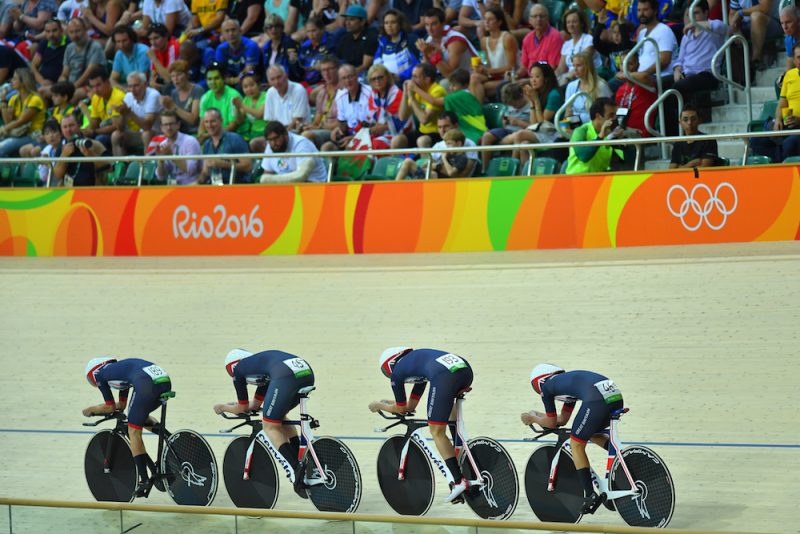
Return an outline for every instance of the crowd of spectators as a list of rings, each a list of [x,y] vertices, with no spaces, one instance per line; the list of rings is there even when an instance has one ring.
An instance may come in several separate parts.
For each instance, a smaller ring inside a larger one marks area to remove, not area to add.
[[[531,0],[265,0],[62,0],[0,0],[0,115],[0,157],[132,155],[219,155],[213,159],[161,161],[156,175],[177,184],[324,181],[328,175],[322,157],[298,158],[289,153],[346,150],[366,145],[376,148],[441,147],[432,159],[435,177],[474,176],[496,155],[512,155],[525,162],[528,150],[508,151],[509,146],[565,140],[608,139],[609,146],[560,152],[568,173],[603,171],[614,165],[632,165],[629,155],[610,144],[616,137],[649,136],[644,114],[657,97],[657,89],[676,88],[686,103],[679,117],[675,99],[665,102],[666,134],[697,133],[700,122],[709,121],[707,96],[719,83],[711,73],[713,55],[732,32],[742,32],[753,42],[753,69],[767,67],[767,43],[783,30],[790,63],[780,86],[781,102],[770,129],[800,128],[800,59],[798,10],[773,0],[731,2],[730,25],[714,18],[707,0],[701,0],[691,13],[672,9],[672,0],[635,0],[623,3],[585,0],[566,6],[560,20],[553,20],[546,6]],[[63,185],[101,185],[109,166],[88,162],[84,165],[55,164],[51,175]],[[673,166],[717,164],[716,142],[676,147]],[[800,154],[800,135],[754,145],[775,160]],[[483,106],[491,102],[503,103],[502,124],[487,124]],[[398,177],[419,177],[423,168],[409,155]],[[447,147],[496,146],[496,152],[447,153]],[[243,153],[287,154],[279,158],[235,158]],[[560,125],[554,123],[556,112],[574,95]],[[637,54],[628,54],[635,43],[649,37]],[[633,81],[624,76],[625,63]]]

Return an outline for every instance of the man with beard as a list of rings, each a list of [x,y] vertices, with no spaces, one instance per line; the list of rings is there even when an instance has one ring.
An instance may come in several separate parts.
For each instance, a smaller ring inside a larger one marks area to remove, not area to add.
[[[263,173],[260,180],[261,183],[315,182],[325,182],[327,177],[326,169],[322,159],[317,157],[290,157],[283,156],[274,158],[268,157],[263,159],[262,164]],[[300,135],[289,132],[280,121],[271,121],[266,124],[265,133],[267,144],[265,154],[285,154],[318,152],[313,142]]]

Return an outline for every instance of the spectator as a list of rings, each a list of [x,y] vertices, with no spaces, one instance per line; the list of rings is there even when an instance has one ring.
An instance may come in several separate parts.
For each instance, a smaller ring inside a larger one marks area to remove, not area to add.
[[[227,8],[228,0],[191,0],[190,11],[192,15],[189,25],[183,35],[185,38],[194,40],[199,48],[207,48],[211,46],[215,46],[219,41],[219,29],[225,19],[225,11]],[[230,19],[239,24],[238,19]]]
[[[234,132],[223,130],[223,117],[219,109],[211,107],[203,113],[202,130],[207,133],[202,148],[202,155],[217,154],[225,155],[249,153],[248,145],[240,135]],[[252,159],[225,158],[203,159],[200,182],[204,183],[210,180],[212,184],[219,185],[230,182],[231,171],[233,165],[234,183],[246,183],[249,179],[249,174],[252,168]]]
[[[62,120],[59,126],[60,130],[60,142],[51,150],[46,147],[42,147],[41,151],[38,155],[45,157],[50,157],[54,158],[59,155],[62,147],[70,140],[76,138],[80,135],[80,130],[75,116],[70,114],[66,120]],[[48,174],[46,181],[46,185],[51,186],[61,185],[61,180],[55,174],[56,161],[53,161],[48,165],[49,169],[44,169]],[[31,151],[29,157],[37,157],[37,151],[39,147],[31,147]],[[42,166],[40,166],[40,177],[42,173]],[[46,130],[47,120],[44,126]]]
[[[188,75],[188,64],[182,60],[177,60],[170,65],[169,70],[172,84],[169,96],[161,96],[161,104],[164,109],[174,111],[180,122],[180,129],[183,133],[195,135],[198,129],[200,103],[204,93],[203,89],[198,85],[191,82]]]
[[[292,81],[299,82],[303,80],[304,74],[299,61],[298,45],[288,34],[284,33],[284,19],[277,15],[273,14],[268,16],[265,23],[268,39],[264,45],[263,50],[263,64],[266,69],[274,65],[278,65],[282,67]]]
[[[455,113],[448,111],[443,111],[437,120],[437,137],[440,139],[434,144],[432,148],[443,151],[448,147],[443,137],[450,131],[458,128],[458,118]],[[426,169],[415,161],[409,158],[402,163],[396,177],[397,180],[402,180],[408,177],[415,178],[424,178]],[[441,163],[442,157],[442,152],[433,152],[430,156],[433,170]],[[467,159],[477,163],[479,160],[477,152],[471,151],[466,153]],[[473,147],[477,145],[467,137],[462,145],[466,147]],[[474,167],[470,172],[470,175],[474,171]]]
[[[47,20],[54,18],[57,13],[57,6],[53,0],[23,0],[18,3],[14,3],[7,9],[6,16],[9,22],[1,22],[4,27],[0,27],[0,36],[13,40],[20,41],[33,38],[42,31]]]
[[[34,141],[40,134],[46,117],[44,103],[41,97],[36,91],[35,79],[30,69],[22,68],[16,70],[11,80],[11,88],[16,91],[7,104],[4,98],[0,102],[0,108],[4,125],[0,127],[0,158],[5,157],[16,156],[20,148]]]
[[[347,8],[345,3],[340,3],[336,0],[290,0],[291,4],[295,6],[301,14],[305,14],[307,19],[313,16],[321,17],[326,32],[332,33],[343,28],[343,20],[339,16],[339,12]],[[295,39],[301,39],[306,37],[301,29]]]
[[[395,9],[391,9],[384,14],[374,59],[374,63],[384,65],[396,78],[400,83],[410,79],[413,68],[419,63],[419,59],[412,49],[410,27],[407,21],[401,12]]]
[[[149,37],[150,33],[150,25],[157,23],[163,25],[167,28],[166,36],[173,37],[180,35],[183,30],[188,27],[192,16],[188,6],[183,0],[143,0],[142,9],[142,25],[137,31],[140,37]]]
[[[109,75],[105,68],[100,68],[89,78],[89,84],[93,94],[91,98],[91,112],[87,107],[85,102],[81,101],[80,108],[84,117],[89,117],[89,126],[83,129],[81,133],[84,137],[93,138],[101,143],[110,150],[111,144],[111,135],[115,128],[112,120],[119,115],[118,107],[124,100],[125,92],[113,86],[110,82]],[[133,129],[136,125],[130,125]]]
[[[111,75],[111,84],[123,90],[129,74],[133,72],[139,72],[148,73],[151,69],[151,65],[147,46],[138,42],[136,34],[130,27],[121,25],[114,28],[112,37],[116,48]]]
[[[225,41],[217,47],[215,60],[221,67],[225,83],[232,87],[237,87],[239,82],[239,76],[242,72],[253,71],[261,71],[261,52],[255,42],[241,35],[241,31],[238,21],[229,19],[222,23],[222,35]]]
[[[386,12],[392,8],[393,0],[366,0],[365,5],[367,12],[367,25],[369,26],[376,27],[380,25]]]
[[[551,25],[547,8],[540,4],[535,4],[531,7],[529,19],[533,30],[522,39],[521,64],[517,73],[519,78],[527,77],[533,65],[544,60],[554,69],[558,68],[561,57],[561,51],[564,41],[559,31]]]
[[[430,63],[422,63],[413,68],[411,79],[404,82],[403,89],[403,99],[400,110],[400,116],[404,121],[414,115],[419,123],[418,130],[411,133],[409,141],[409,147],[416,143],[419,148],[426,148],[441,140],[437,132],[437,119],[443,108],[443,99],[447,92],[443,87],[434,81],[436,76],[436,70]]]
[[[697,141],[681,141],[674,143],[671,156],[670,169],[679,168],[710,167],[716,164],[718,157],[717,140],[711,137]],[[693,105],[688,105],[683,108],[680,118],[681,129],[686,136],[702,135],[698,128],[700,121],[697,109]]]
[[[589,32],[589,24],[586,15],[581,8],[570,8],[565,13],[562,20],[570,37],[562,44],[560,61],[556,71],[561,86],[578,77],[573,67],[573,57],[584,52],[594,65],[595,71],[602,66],[602,61],[599,55],[594,49],[594,44],[592,36]]]
[[[103,175],[108,165],[95,163],[92,158],[111,155],[103,144],[81,136],[76,117],[72,115],[65,115],[61,123],[61,130],[65,141],[55,153],[55,157],[76,157],[89,158],[89,161],[70,162],[58,161],[53,168],[52,177],[62,185],[72,187],[94,186],[103,183]]]
[[[798,8],[792,3],[781,8],[780,13],[780,21],[781,27],[784,33],[784,42],[787,59],[786,70],[790,70],[793,66],[792,51],[794,47],[800,40],[800,14]]]
[[[463,0],[459,9],[457,23],[458,21],[457,31],[462,33],[472,42],[477,42],[482,41],[485,35],[485,28],[483,24],[483,16],[485,11],[486,5],[483,1],[475,0]]]
[[[336,54],[343,62],[354,66],[358,75],[367,71],[372,64],[378,47],[378,36],[375,30],[367,26],[367,12],[362,6],[354,4],[348,7],[344,14],[346,33],[342,35],[336,47]]]
[[[745,36],[752,45],[751,58],[752,71],[765,70],[770,65],[763,59],[765,41],[781,36],[781,25],[779,21],[779,0],[732,0],[729,5],[729,11],[728,20],[733,33],[740,32]]]
[[[708,20],[708,13],[709,7],[706,0],[701,0],[698,6],[694,8],[693,13],[696,23],[692,25],[687,14],[684,29],[684,36],[680,44],[678,56],[673,68],[674,89],[680,92],[685,102],[692,102],[697,105],[710,104],[710,102],[699,103],[694,99],[698,92],[714,90],[719,86],[719,82],[712,73],[712,59],[714,55],[722,46],[728,34],[728,29],[724,22],[717,20]],[[721,67],[722,57],[718,57],[717,68]],[[710,120],[710,109],[708,117]]]
[[[608,82],[613,92],[620,87],[626,80],[623,68],[623,64],[634,44],[632,40],[632,36],[635,31],[630,22],[623,20],[615,20],[610,23],[608,30],[608,41],[601,39],[595,30],[594,39],[596,50],[608,61],[604,61],[604,70],[607,75],[606,77],[611,77]],[[602,25],[598,25],[595,27],[602,27]]]
[[[115,107],[120,116],[115,119],[115,131],[111,134],[112,150],[114,156],[123,156],[128,154],[132,151],[141,154],[148,145],[153,135],[153,129],[162,108],[158,91],[147,86],[147,79],[145,74],[141,72],[134,72],[128,75],[128,90],[123,99],[122,103]]]
[[[220,115],[221,125],[227,132],[239,131],[244,129],[242,118],[236,111],[238,107],[235,101],[241,99],[242,95],[235,89],[225,84],[223,79],[222,68],[216,63],[212,63],[207,70],[207,84],[209,89],[202,97],[200,103],[200,115],[205,118],[207,109],[215,108]],[[203,128],[205,120],[201,123],[198,133],[198,140],[203,144],[207,135]]]
[[[598,140],[610,140],[620,137],[623,129],[615,124],[617,106],[610,98],[602,97],[595,100],[590,109],[591,120],[575,129],[572,133],[569,143]],[[570,146],[567,170],[567,174],[581,174],[597,172],[604,172],[610,169],[611,159],[616,150],[608,144],[601,146],[592,146],[580,147]],[[641,17],[641,10],[638,15]]]
[[[261,164],[263,171],[260,179],[260,183],[323,182],[327,181],[327,174],[326,167],[321,157],[284,157],[275,158],[267,157],[263,159]],[[285,154],[318,152],[316,146],[309,140],[304,137],[288,131],[280,121],[271,121],[267,123],[265,131],[267,142],[265,154]]]
[[[130,20],[130,14],[126,10],[127,4],[120,0],[89,0],[86,8],[81,9],[81,16],[84,17],[90,26],[89,31],[92,38],[98,40],[105,45],[109,37],[113,36],[114,29],[119,25],[129,28]],[[132,42],[138,41],[133,37]]]
[[[150,86],[159,90],[161,90],[165,88],[170,78],[169,66],[179,58],[180,45],[177,39],[171,37],[166,26],[160,23],[154,23],[150,25],[148,36],[151,45],[147,52],[151,65],[151,69]]]
[[[444,152],[431,174],[431,178],[461,178],[471,176],[477,163],[476,159],[469,159],[468,154],[471,152]],[[459,129],[451,129],[442,135],[446,148],[465,147],[466,136]]]
[[[342,85],[335,98],[338,125],[332,130],[330,141],[322,146],[322,151],[344,149],[352,138],[369,119],[370,114],[369,103],[372,91],[370,87],[359,82],[355,67],[345,63],[339,70],[339,78]],[[405,121],[408,117],[401,117]]]
[[[394,0],[393,9],[403,16],[405,20],[410,24],[409,38],[409,42],[413,42],[410,33],[423,34],[425,30],[423,16],[428,10],[434,7],[433,0]]]
[[[339,86],[339,79],[338,74],[339,62],[337,58],[331,55],[321,60],[319,68],[323,78],[323,84],[316,92],[312,91],[311,98],[315,103],[315,114],[311,122],[303,127],[303,136],[313,141],[317,147],[330,140],[331,131],[338,125],[335,99]]]
[[[65,48],[63,68],[58,81],[70,81],[76,88],[74,101],[83,99],[86,95],[84,87],[93,75],[95,71],[105,65],[106,60],[101,45],[88,38],[86,24],[82,18],[71,19],[67,26],[67,31],[71,43]]]
[[[413,126],[413,121],[400,119],[399,112],[403,96],[402,92],[393,82],[392,75],[384,65],[373,65],[368,72],[368,79],[371,89],[369,94],[368,115],[367,121],[371,135],[373,148],[377,146],[396,148],[406,148],[408,143],[406,134]]]
[[[638,17],[642,25],[638,33],[637,42],[641,41],[646,37],[654,39],[658,46],[658,54],[652,43],[646,41],[639,52],[639,70],[631,75],[639,82],[648,85],[653,85],[657,62],[659,64],[662,77],[671,75],[673,71],[674,54],[679,46],[672,30],[665,24],[658,21],[657,14],[658,0],[638,0]]]
[[[240,23],[240,29],[242,34],[247,37],[252,39],[259,34],[264,24],[265,14],[262,0],[232,0],[227,3],[226,14],[228,18],[236,20]]]
[[[484,102],[487,96],[491,99],[495,98],[497,88],[503,81],[506,74],[514,71],[518,62],[518,50],[517,41],[509,31],[504,18],[504,11],[498,6],[494,5],[486,8],[484,16],[484,22],[487,35],[481,39],[481,50],[485,53],[487,60],[486,64],[479,64],[474,67],[469,87],[480,103]]]
[[[530,125],[531,103],[523,92],[523,85],[516,83],[512,83],[504,86],[502,90],[502,101],[507,107],[503,115],[503,127],[494,128],[483,134],[478,143],[482,146],[492,146],[496,144],[505,145],[514,144],[515,134]],[[486,151],[481,153],[483,168],[487,168],[490,160],[493,156],[492,152]]]
[[[477,143],[485,132],[487,128],[482,105],[470,89],[470,74],[462,69],[456,69],[448,78],[448,93],[442,100],[443,109],[457,114],[460,129],[467,138]],[[436,105],[440,104],[437,98]]]
[[[582,124],[590,121],[590,103],[601,97],[611,97],[612,93],[607,83],[597,75],[591,57],[586,53],[580,53],[573,57],[573,67],[577,77],[567,85],[565,96],[565,100],[569,100],[572,95],[582,92],[589,95],[588,103],[586,97],[580,96],[575,99],[567,111],[568,116],[578,115]]]
[[[214,61],[215,51],[210,49],[206,49],[201,52],[197,47],[194,42],[187,40],[180,44],[178,59],[186,62],[189,68],[187,72],[190,81],[202,87],[204,90],[207,89],[206,80],[207,67]]]
[[[68,42],[66,37],[58,20],[51,19],[45,23],[44,29],[45,39],[40,40],[30,64],[30,68],[39,87],[39,91],[44,97],[49,96],[51,86],[59,80],[64,64],[63,60]]]
[[[61,134],[60,125],[55,119],[49,119],[44,123],[43,130],[43,143],[28,144],[20,148],[19,154],[21,158],[35,158],[40,157],[49,158],[53,158],[63,143],[63,138]],[[54,166],[54,162],[39,165],[40,184],[47,187],[50,175]]]
[[[776,131],[800,129],[800,75],[800,42],[792,49],[795,68],[789,70],[783,77],[778,105],[774,119],[770,119],[765,125],[765,130],[771,129]],[[800,154],[800,135],[792,135],[784,137],[767,137],[753,138],[749,144],[754,153],[770,157],[772,161],[779,162],[787,157]]]
[[[528,126],[513,134],[509,144],[546,143],[551,143],[557,140],[560,136],[553,122],[556,113],[563,104],[564,100],[559,90],[557,78],[553,69],[548,63],[542,62],[533,65],[530,71],[530,82],[523,86],[523,93],[531,105]],[[524,165],[530,154],[526,151],[515,151],[516,155]]]
[[[282,123],[291,131],[298,131],[308,121],[310,114],[307,94],[301,84],[289,80],[286,72],[281,65],[274,65],[268,69],[268,79],[270,87],[267,92],[264,113],[264,120],[268,121],[277,120]],[[263,152],[263,149],[257,151]]]
[[[74,86],[69,82],[58,82],[52,85],[50,89],[51,99],[53,105],[48,109],[48,115],[60,124],[61,120],[65,115],[74,113],[75,109],[70,103],[75,91]]]
[[[266,122],[263,118],[264,113],[266,93],[261,90],[258,75],[251,70],[241,74],[241,86],[245,96],[240,102],[238,109],[243,118],[243,138],[247,141],[257,137],[263,137]]]
[[[16,49],[9,46],[0,46],[0,83],[4,83],[10,79],[16,69],[28,67],[26,61],[20,53]]]
[[[626,127],[638,130],[640,137],[650,137],[651,135],[645,124],[645,115],[650,106],[655,102],[657,95],[652,92],[633,82],[626,80],[624,84],[618,88],[615,96],[615,100],[620,109],[627,109],[627,114]],[[637,71],[639,62],[637,54],[631,54],[628,59],[628,67],[633,72]],[[654,117],[651,117],[651,122],[650,126],[653,127]]]
[[[445,25],[445,12],[438,8],[432,8],[424,14],[425,26],[428,36],[425,40],[419,39],[416,44],[417,49],[421,52],[424,62],[434,66],[442,76],[447,76],[455,69],[462,68],[468,71],[471,69],[471,58],[479,55],[477,51],[465,36]]]
[[[331,54],[333,44],[332,36],[326,32],[321,18],[314,16],[307,20],[305,26],[305,34],[307,38],[302,44],[299,49],[299,65],[304,74],[302,82],[305,87],[310,88],[316,88],[322,85],[323,79],[319,65],[321,60]],[[314,93],[312,92],[310,99],[314,101]]]
[[[179,131],[180,122],[177,113],[173,110],[165,110],[161,115],[161,128],[166,138],[156,148],[156,154],[160,156],[169,155],[179,155],[183,156],[201,154],[201,149],[199,143],[193,136],[185,134]],[[197,183],[202,165],[199,159],[186,160],[181,158],[173,161],[158,160],[156,174],[160,179],[169,181],[173,180],[179,185],[192,185]]]

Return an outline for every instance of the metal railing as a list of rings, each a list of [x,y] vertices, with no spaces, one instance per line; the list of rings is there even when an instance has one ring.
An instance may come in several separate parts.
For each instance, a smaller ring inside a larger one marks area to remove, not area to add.
[[[627,80],[645,89],[658,95],[662,95],[662,86],[660,56],[660,52],[657,41],[650,37],[645,37],[634,46],[628,53],[623,60],[622,65],[623,72]],[[639,49],[649,42],[655,49],[655,72],[656,88],[638,81],[632,75],[628,68],[628,58],[634,54],[638,54]],[[665,136],[666,132],[665,111],[664,113],[663,99],[657,99],[648,110],[658,107],[659,117],[660,136]],[[667,148],[665,144],[661,144],[662,159],[667,159]],[[656,136],[659,132],[653,131],[646,123],[646,128]]]
[[[715,77],[728,86],[729,92],[729,102],[733,104],[734,98],[733,87],[744,91],[748,113],[749,121],[753,121],[751,87],[749,53],[749,44],[745,38],[741,35],[734,35],[729,37],[719,50],[715,53],[712,59],[712,73]],[[726,53],[726,61],[730,62],[730,46],[737,41],[741,42],[743,46],[744,61],[745,81],[744,85],[738,83],[733,80],[731,76],[731,68],[729,64],[726,75],[721,74],[717,65],[717,60],[721,53]]]
[[[658,138],[659,134],[663,135],[664,126],[662,122],[661,126],[662,132],[657,131],[649,125],[652,113],[658,105],[660,112],[664,106],[661,105],[664,100],[674,95],[678,102],[677,115],[679,118],[683,109],[683,98],[681,93],[675,89],[668,89],[659,95],[652,105],[646,110],[644,120],[644,125],[647,131]]]
[[[578,91],[569,98],[565,102],[556,112],[554,118],[554,124],[557,130],[564,138],[568,138],[568,132],[562,128],[560,122],[564,113],[574,102],[577,98],[583,96],[588,102],[588,106],[585,105],[587,114],[592,104],[593,100],[590,94],[584,91]]]

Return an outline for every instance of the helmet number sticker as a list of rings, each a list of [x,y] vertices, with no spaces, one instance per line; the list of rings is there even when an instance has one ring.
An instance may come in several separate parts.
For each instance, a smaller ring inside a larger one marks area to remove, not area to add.
[[[622,400],[622,396],[621,392],[615,383],[612,380],[608,379],[595,383],[594,385],[601,394],[606,404],[610,404]]]
[[[300,378],[306,376],[313,374],[312,373],[311,369],[307,362],[301,358],[291,358],[283,361],[283,363],[289,367],[294,374],[295,378]]]
[[[466,363],[461,357],[453,354],[446,354],[437,358],[436,357],[436,361],[444,366],[452,373],[453,373],[460,369],[468,367]]]
[[[145,373],[150,376],[154,384],[157,384],[165,382],[170,381],[170,379],[166,372],[158,365],[153,364],[149,366],[141,368]]]

